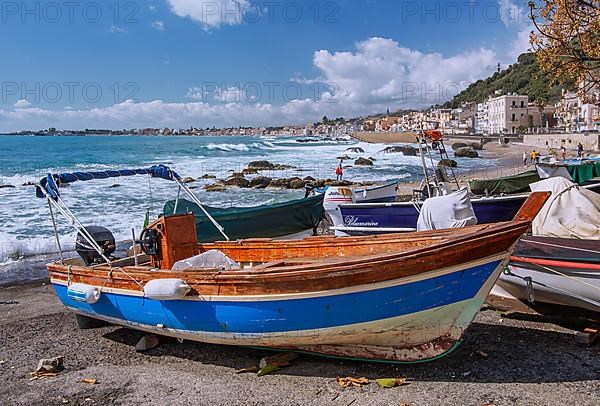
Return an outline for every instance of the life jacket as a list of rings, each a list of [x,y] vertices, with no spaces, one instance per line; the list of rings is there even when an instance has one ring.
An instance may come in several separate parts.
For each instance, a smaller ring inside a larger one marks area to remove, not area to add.
[[[335,175],[341,175],[342,173],[342,169],[339,165],[336,169],[335,173],[337,174]]]

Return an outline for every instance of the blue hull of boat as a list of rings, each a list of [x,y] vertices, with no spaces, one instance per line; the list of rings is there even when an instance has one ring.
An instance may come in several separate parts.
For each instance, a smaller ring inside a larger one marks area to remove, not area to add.
[[[149,299],[142,296],[118,292],[103,292],[98,302],[91,304],[74,300],[69,296],[65,285],[54,283],[56,293],[64,305],[82,314],[146,328],[163,328],[197,334],[269,334],[294,331],[317,331],[321,329],[342,327],[360,323],[378,321],[443,307],[474,299],[482,287],[498,267],[501,260],[492,260],[466,269],[455,269],[434,277],[426,277],[413,282],[403,283],[401,278],[390,286],[374,289],[367,285],[361,290],[348,293],[325,292],[302,298],[239,297],[235,300],[219,299],[218,297],[163,301]]]
[[[367,227],[371,228],[375,227],[386,228],[416,228],[418,218],[419,214],[414,206],[410,203],[399,204],[398,203],[391,205],[341,205],[340,208],[345,227]],[[472,205],[479,224],[493,223],[512,220],[519,209],[526,199],[526,197],[513,197],[504,199],[486,198],[472,200]]]

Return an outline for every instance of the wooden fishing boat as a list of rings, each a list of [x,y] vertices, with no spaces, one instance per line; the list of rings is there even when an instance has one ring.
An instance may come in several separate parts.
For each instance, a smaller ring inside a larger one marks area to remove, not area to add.
[[[530,226],[530,222],[548,197],[547,193],[532,194],[513,221],[451,230],[363,237],[311,237],[297,241],[276,241],[269,239],[253,239],[197,244],[194,214],[162,216],[144,230],[139,243],[146,254],[112,260],[103,247],[110,247],[82,227],[79,231],[97,251],[94,257],[82,251],[82,259],[64,259],[47,265],[51,281],[62,304],[78,315],[163,335],[209,343],[255,346],[311,352],[328,356],[397,362],[416,362],[434,359],[454,349],[481,306],[507,261],[515,244]],[[52,206],[59,208],[63,203],[49,175],[47,185],[38,188]],[[178,181],[176,174],[168,174],[162,178]]]

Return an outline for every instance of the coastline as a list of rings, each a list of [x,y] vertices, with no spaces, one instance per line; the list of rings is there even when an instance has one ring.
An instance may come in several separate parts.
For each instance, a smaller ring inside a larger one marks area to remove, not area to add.
[[[3,331],[0,353],[0,397],[4,404],[24,405],[29,404],[69,405],[82,404],[145,404],[156,402],[164,404],[310,404],[354,405],[377,404],[551,404],[560,399],[583,405],[600,403],[600,348],[575,346],[573,331],[553,324],[507,317],[493,310],[482,311],[467,332],[463,342],[452,354],[433,362],[413,365],[396,365],[336,360],[313,356],[303,355],[289,366],[268,376],[258,377],[254,374],[236,374],[236,370],[257,364],[262,357],[273,353],[263,350],[167,340],[156,348],[144,353],[135,352],[134,346],[144,333],[115,326],[89,330],[78,330],[73,316],[61,305],[48,284],[32,283],[2,288],[0,292],[0,321]],[[360,388],[340,388],[336,382],[336,376],[364,376],[370,379],[406,376],[410,384],[391,389],[379,388],[375,382]],[[39,359],[63,355],[65,369],[56,376],[32,381],[29,373],[34,370]],[[97,379],[97,384],[92,385],[81,382],[85,378]]]

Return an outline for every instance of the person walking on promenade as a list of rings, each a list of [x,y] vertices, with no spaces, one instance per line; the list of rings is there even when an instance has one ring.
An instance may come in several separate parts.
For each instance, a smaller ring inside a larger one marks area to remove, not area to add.
[[[578,143],[577,149],[578,159],[582,159],[583,157],[583,151],[584,149],[582,144],[580,143]]]
[[[528,156],[526,152],[524,152],[523,155],[523,166],[526,167],[527,165]]]

